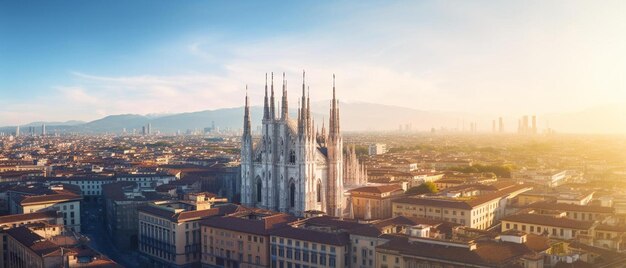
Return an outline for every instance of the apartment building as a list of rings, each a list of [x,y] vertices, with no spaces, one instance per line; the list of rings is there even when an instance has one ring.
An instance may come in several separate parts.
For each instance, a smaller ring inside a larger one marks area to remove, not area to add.
[[[0,268],[8,267],[7,264],[8,260],[7,241],[6,234],[5,230],[31,224],[38,223],[43,223],[53,225],[63,225],[63,214],[57,211],[48,210],[41,212],[36,212],[25,214],[18,214],[12,215],[0,216],[0,229],[4,231],[0,233],[0,237],[2,242],[0,245],[1,247],[0,254],[2,254],[0,258]]]
[[[392,215],[392,201],[396,199],[404,196],[404,191],[401,185],[395,184],[389,184],[391,185],[368,186],[356,188],[348,191],[352,215],[352,218],[364,220],[374,220],[390,218]]]
[[[127,250],[132,250],[137,248],[138,242],[138,207],[157,201],[162,201],[172,199],[168,196],[161,195],[153,191],[141,191],[136,182],[128,182],[125,181],[102,185],[105,208],[105,217],[107,232],[118,249]]]
[[[565,212],[565,216],[569,219],[587,221],[601,221],[614,215],[615,209],[611,207],[605,207],[593,205],[582,205],[565,203],[551,202],[538,202],[525,206],[528,208],[535,210],[539,214],[551,214]]]
[[[508,215],[501,220],[501,231],[504,232],[511,230],[521,231],[531,234],[543,235],[561,239],[572,239],[577,238],[580,236],[592,236],[592,228],[596,223],[592,221],[583,221],[566,218],[564,213],[557,215],[525,214]]]
[[[38,185],[17,186],[8,191],[9,205],[11,214],[22,214],[46,211],[47,210],[53,210],[60,211],[64,215],[63,220],[63,224],[73,230],[80,232],[81,228],[81,220],[80,207],[82,199],[78,189],[74,189],[71,185],[55,185],[47,187],[37,184]]]
[[[456,232],[464,229],[453,229],[452,234],[448,234],[444,231],[428,225],[420,225],[410,228],[406,234],[384,236],[390,241],[376,248],[376,267],[385,268],[426,267],[543,267],[543,258],[541,257],[550,247],[548,239],[540,236],[514,233],[501,235],[496,237],[483,237],[479,239],[460,237]]]
[[[500,219],[506,215],[506,207],[510,204],[512,199],[519,194],[532,189],[533,188],[523,185],[514,185],[500,190],[487,193],[470,196],[457,197],[439,196],[409,197],[401,198],[397,199],[392,202],[392,210],[393,216],[397,216],[418,217],[445,221],[459,224],[478,229],[487,229]]]
[[[369,224],[365,224],[351,228],[347,231],[350,235],[350,267],[359,268],[374,268],[376,264],[376,256],[375,251],[377,247],[389,241],[386,237],[389,234],[401,234],[405,233],[413,226],[424,224],[428,224],[436,227],[445,226],[445,228],[452,228],[453,224],[438,220],[431,220],[423,218],[414,218],[402,216],[396,216],[396,217],[375,221]]]
[[[274,229],[285,227],[287,223],[297,220],[296,218],[288,214],[252,209],[242,209],[242,211],[223,217],[213,217],[202,222],[202,266],[205,267],[270,267],[270,234]]]
[[[115,268],[122,267],[105,256],[81,243],[72,236],[68,236],[62,232],[62,228],[52,225],[53,226],[39,225],[36,224],[32,226],[22,226],[6,230],[7,260],[4,267],[24,268],[67,267],[106,267]]]
[[[194,267],[199,266],[201,257],[201,235],[200,224],[202,220],[212,217],[232,213],[239,208],[235,205],[225,205],[212,208],[207,208],[206,204],[199,204],[189,201],[158,201],[138,208],[138,244],[139,251],[145,258],[148,266],[155,267]]]

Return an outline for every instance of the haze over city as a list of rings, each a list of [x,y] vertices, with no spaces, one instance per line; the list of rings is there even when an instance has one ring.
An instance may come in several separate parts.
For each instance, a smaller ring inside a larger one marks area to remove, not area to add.
[[[0,268],[26,267],[75,268],[414,268],[418,267],[543,268],[626,268],[626,1],[239,1],[57,0],[53,1],[0,1]]]
[[[623,126],[626,94],[626,3],[622,1],[540,1],[498,2],[486,1],[458,2],[444,1],[344,2],[316,1],[292,3],[247,1],[222,3],[193,1],[182,4],[169,2],[152,5],[143,1],[105,3],[101,2],[65,1],[37,3],[3,2],[0,7],[0,126],[15,126],[37,121],[89,121],[116,114],[166,114],[241,107],[247,83],[252,104],[261,106],[265,73],[274,71],[278,77],[286,71],[289,88],[295,90],[301,82],[301,71],[306,68],[313,101],[328,103],[333,72],[337,75],[341,102],[383,104],[426,111],[451,113],[451,121],[481,121],[485,131],[490,128],[490,120],[502,116],[508,118],[511,132],[522,115],[538,115],[542,127],[549,125],[548,118],[589,117],[588,121]],[[603,133],[602,125],[589,129],[571,127],[581,121],[571,120],[563,124],[564,131]],[[612,127],[605,132],[624,133],[626,127]],[[423,129],[440,126],[428,122]],[[356,130],[376,129],[365,125]],[[297,97],[294,93],[290,98],[294,104]]]

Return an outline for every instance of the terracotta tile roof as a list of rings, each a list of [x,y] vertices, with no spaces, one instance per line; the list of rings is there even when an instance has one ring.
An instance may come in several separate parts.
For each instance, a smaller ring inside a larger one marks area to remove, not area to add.
[[[33,232],[25,226],[20,227],[12,228],[5,231],[8,235],[12,237],[18,242],[26,247],[30,248],[34,252],[40,256],[43,256],[60,251],[60,247],[57,245],[49,241],[44,239],[40,236]]]
[[[412,256],[418,258],[424,258],[440,260],[444,262],[452,262],[475,265],[482,265],[490,267],[495,267],[512,264],[515,259],[534,252],[536,252],[527,245],[508,242],[488,241],[477,241],[475,250],[470,250],[467,248],[420,242],[410,242],[406,236],[402,235],[391,235],[385,237],[390,239],[390,241],[378,247],[377,250],[387,250],[394,251],[406,256]]]
[[[203,210],[185,211],[176,213],[170,210],[160,208],[156,206],[150,205],[146,205],[138,207],[138,211],[161,217],[173,222],[182,222],[194,220],[198,220],[214,216],[219,216],[228,214],[236,212],[240,207],[240,206],[232,204],[227,204],[225,205],[217,206],[210,209]]]
[[[515,185],[499,191],[483,194],[466,199],[460,199],[441,197],[412,197],[400,198],[393,201],[393,203],[440,207],[452,208],[469,210],[475,207],[496,199],[503,198],[510,194],[518,191],[522,191],[526,189],[530,190],[531,188],[525,185]]]
[[[2,224],[9,223],[26,221],[47,220],[45,219],[56,218],[58,217],[57,211],[49,210],[48,211],[38,212],[23,214],[16,214],[12,215],[0,216],[0,225]],[[59,215],[59,217],[63,217],[61,216]]]
[[[345,232],[327,232],[314,230],[303,228],[296,228],[291,226],[287,226],[284,228],[278,228],[271,231],[271,235],[274,236],[289,238],[312,242],[323,244],[326,244],[338,246],[344,246],[348,244],[350,240],[349,238],[349,234]]]
[[[205,226],[246,233],[261,235],[269,235],[271,230],[286,227],[288,223],[295,221],[297,218],[288,214],[280,213],[273,215],[267,216],[261,219],[251,219],[233,216],[215,217],[204,220],[201,225]]]
[[[43,203],[58,202],[73,201],[77,201],[82,200],[82,196],[67,192],[65,193],[51,194],[47,195],[35,196],[25,196],[21,198],[20,203],[22,206],[26,205],[30,205]]]
[[[360,192],[365,193],[375,193],[379,194],[384,193],[396,191],[401,190],[399,191],[403,191],[403,189],[401,185],[395,184],[388,184],[390,185],[369,186],[361,187],[350,190],[349,192],[354,193]]]
[[[614,213],[615,209],[611,207],[606,207],[590,205],[580,205],[563,203],[549,202],[539,202],[528,205],[527,208],[544,209],[563,211],[585,212],[588,213],[597,213],[610,214]]]
[[[304,220],[305,224],[311,226],[317,226],[332,227],[336,229],[343,230],[349,230],[360,227],[366,224],[360,223],[356,220],[350,219],[342,219],[325,215],[326,216],[312,217]]]
[[[615,226],[604,224],[598,224],[600,225],[596,226],[595,230],[603,231],[618,232],[622,232],[626,233],[626,226]]]
[[[403,216],[397,216],[392,218],[380,220],[373,223],[377,228],[383,228],[388,226],[403,225],[412,226],[420,224],[436,225],[444,223],[444,221],[424,218],[411,217]]]
[[[533,214],[518,214],[514,215],[510,215],[503,218],[502,221],[506,221],[523,223],[558,227],[574,229],[581,230],[587,230],[591,228],[594,224],[594,222],[585,221],[581,221],[565,218],[558,218],[551,216],[547,215]]]

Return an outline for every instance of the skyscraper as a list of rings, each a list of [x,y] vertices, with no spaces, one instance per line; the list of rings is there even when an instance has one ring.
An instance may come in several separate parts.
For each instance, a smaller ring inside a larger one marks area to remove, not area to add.
[[[46,135],[46,125],[44,124],[42,124],[41,131],[41,135],[44,136]]]
[[[536,117],[534,114],[532,117],[532,134],[537,134],[537,130]]]
[[[19,137],[20,133],[20,127],[18,126],[17,125],[15,133],[15,137]]]
[[[524,115],[522,121],[522,133],[527,134],[529,131],[529,119],[528,115]]]
[[[499,117],[499,131],[500,133],[504,133],[504,131],[503,118],[501,117]]]

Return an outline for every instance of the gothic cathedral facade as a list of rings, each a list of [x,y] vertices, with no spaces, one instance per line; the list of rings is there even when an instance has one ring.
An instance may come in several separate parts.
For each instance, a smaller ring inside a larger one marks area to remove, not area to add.
[[[273,75],[268,99],[268,88],[266,75],[264,104],[261,134],[260,138],[253,142],[251,131],[250,111],[248,97],[246,93],[241,153],[241,199],[242,205],[289,213],[300,217],[309,212],[320,211],[332,216],[343,216],[345,205],[344,194],[343,141],[340,132],[339,107],[335,94],[335,83],[333,74],[333,97],[330,104],[329,129],[327,135],[324,127],[321,134],[317,132],[312,118],[309,96],[305,91],[306,87],[303,72],[302,96],[299,102],[297,119],[289,118],[289,109],[287,97],[287,86],[283,73],[282,94],[280,115],[276,114]]]

